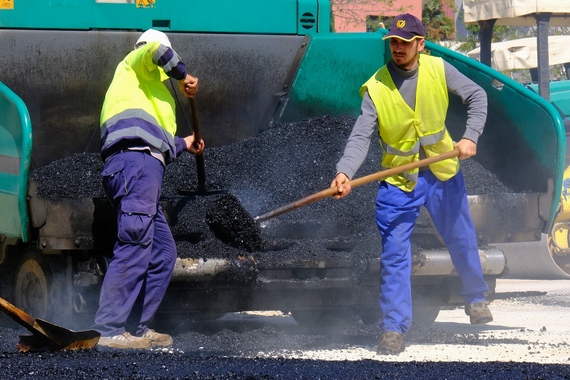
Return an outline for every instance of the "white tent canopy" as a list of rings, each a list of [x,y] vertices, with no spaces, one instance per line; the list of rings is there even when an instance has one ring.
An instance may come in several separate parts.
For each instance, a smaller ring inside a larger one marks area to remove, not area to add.
[[[491,64],[494,69],[500,71],[519,69],[528,69],[537,67],[537,41],[534,37],[494,43],[491,44]],[[570,61],[570,36],[550,36],[548,41],[549,45],[549,65],[563,64]],[[480,48],[477,48],[467,53],[469,57],[480,60]]]
[[[482,20],[498,19],[495,25],[528,26],[532,26],[536,25],[535,14],[546,13],[552,13],[550,20],[550,26],[570,26],[570,1],[566,0],[463,0],[464,23],[475,23]]]

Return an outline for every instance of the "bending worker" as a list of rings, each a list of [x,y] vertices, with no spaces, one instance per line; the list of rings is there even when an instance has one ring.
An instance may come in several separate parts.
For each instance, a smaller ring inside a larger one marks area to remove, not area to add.
[[[141,35],[132,51],[118,65],[104,101],[101,117],[101,154],[104,164],[102,175],[103,186],[117,213],[118,234],[112,257],[103,281],[98,309],[93,328],[102,334],[98,345],[116,348],[147,348],[155,346],[170,346],[174,342],[171,336],[149,329],[149,325],[163,299],[172,275],[177,254],[174,239],[159,203],[163,178],[167,165],[184,151],[201,154],[204,148],[204,141],[194,141],[193,135],[182,138],[176,136],[175,104],[174,99],[163,81],[170,77],[177,80],[180,92],[187,97],[193,97],[198,89],[198,79],[187,73],[185,65],[173,49],[167,36],[162,32],[151,29]]]
[[[337,199],[347,196],[351,190],[349,182],[366,157],[371,138],[377,126],[383,151],[382,167],[390,168],[457,149],[461,160],[476,155],[477,141],[483,130],[487,114],[487,96],[483,89],[440,58],[419,53],[425,48],[424,27],[419,19],[409,13],[395,17],[384,39],[388,39],[392,58],[362,86],[360,92],[363,98],[361,109],[345,148],[343,156],[337,164],[337,174],[331,185],[338,188]],[[488,287],[483,277],[474,225],[469,210],[463,175],[457,158],[451,158],[431,165],[423,170],[415,170],[390,177],[381,182],[377,193],[375,218],[382,239],[380,293],[379,302],[382,314],[382,333],[377,350],[377,354],[397,354],[405,349],[403,336],[412,324],[411,270],[412,264],[410,237],[421,206],[425,206],[430,214],[435,226],[445,242],[462,283],[461,295],[466,303],[465,311],[473,325],[487,323],[493,319],[484,297]],[[461,140],[455,144],[444,125],[448,104],[448,91],[457,95],[468,105],[466,129]]]

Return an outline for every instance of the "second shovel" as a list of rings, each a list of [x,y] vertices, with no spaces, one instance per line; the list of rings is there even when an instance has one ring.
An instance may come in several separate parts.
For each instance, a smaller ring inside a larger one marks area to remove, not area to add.
[[[199,195],[203,196],[208,195],[223,194],[227,192],[227,191],[221,189],[210,191],[206,191],[205,166],[203,153],[195,156],[197,171],[197,177],[198,185],[197,190],[180,190],[179,192],[184,195]],[[194,144],[196,147],[201,139],[202,139],[200,129],[198,114],[195,98],[188,98],[191,112],[192,122],[192,130],[194,137]]]

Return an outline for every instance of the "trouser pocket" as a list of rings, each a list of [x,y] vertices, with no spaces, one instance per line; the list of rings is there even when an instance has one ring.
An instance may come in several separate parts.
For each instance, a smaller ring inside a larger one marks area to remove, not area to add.
[[[118,238],[122,243],[137,244],[147,246],[152,242],[154,234],[154,215],[122,211],[119,217],[118,234]]]

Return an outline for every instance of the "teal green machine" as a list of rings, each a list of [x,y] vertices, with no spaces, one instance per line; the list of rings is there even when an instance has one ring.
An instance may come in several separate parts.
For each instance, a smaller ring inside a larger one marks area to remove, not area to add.
[[[118,61],[131,49],[142,31],[152,27],[166,32],[192,74],[200,78],[200,91],[196,99],[202,127],[202,134],[209,147],[221,146],[257,135],[275,123],[322,116],[358,115],[360,106],[359,86],[389,59],[388,45],[382,40],[385,30],[374,33],[331,33],[330,1],[310,0],[217,0],[185,2],[172,0],[140,1],[65,0],[61,1],[15,0],[0,3],[0,112],[0,206],[5,221],[0,222],[0,269],[14,278],[15,285],[6,296],[25,309],[35,306],[35,317],[47,317],[56,309],[68,314],[92,313],[96,295],[85,295],[96,290],[102,276],[93,259],[102,252],[95,252],[90,234],[93,215],[91,199],[44,202],[34,192],[34,184],[28,184],[29,170],[76,153],[99,152],[99,110]],[[478,148],[477,160],[511,189],[512,193],[492,196],[487,193],[469,197],[481,245],[496,243],[536,241],[551,227],[561,187],[566,141],[561,116],[554,106],[520,84],[471,59],[428,42],[429,53],[442,57],[487,90],[489,98],[489,118]],[[338,288],[339,279],[322,278],[323,294],[329,299],[315,304],[315,316],[320,304],[327,304],[328,313],[347,308],[368,311],[376,308],[377,262],[369,265],[368,271],[355,270],[361,278],[356,289]],[[445,249],[432,250],[437,234],[427,218],[419,220],[418,241],[430,242],[424,256],[439,265],[427,266],[414,275],[414,282],[433,285],[439,294],[431,296],[431,311],[455,303],[444,280],[454,275],[439,270],[451,262]],[[249,310],[243,294],[254,300],[256,291],[287,293],[288,289],[245,289],[217,284],[225,291],[224,304],[228,311]],[[499,250],[485,249],[485,268],[491,287],[507,266]],[[459,138],[465,122],[465,106],[452,96],[447,125],[454,138]],[[87,226],[67,231],[62,225],[52,226],[48,216],[64,209]],[[292,310],[299,305],[279,305],[280,296],[267,296],[255,309]],[[192,312],[218,299],[206,286],[199,306],[188,299],[182,312]],[[188,110],[180,103],[180,134],[188,134]],[[362,292],[367,296],[350,298],[362,304],[347,305],[346,292]],[[175,279],[187,285],[200,282],[186,269],[187,278]],[[347,284],[355,284],[352,268],[348,268]],[[304,283],[300,280],[287,286],[304,289]],[[209,270],[202,263],[192,263],[202,272]],[[43,285],[32,289],[30,278]],[[30,298],[36,300],[34,305],[25,305]]]

